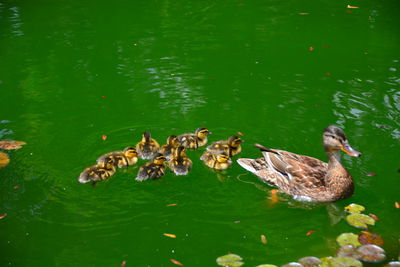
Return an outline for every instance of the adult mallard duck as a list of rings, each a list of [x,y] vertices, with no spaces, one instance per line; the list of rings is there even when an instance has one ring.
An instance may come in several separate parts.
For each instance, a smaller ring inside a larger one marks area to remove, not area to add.
[[[138,143],[136,144],[136,148],[137,152],[142,159],[152,159],[156,153],[157,153],[160,146],[157,141],[152,138],[151,139],[151,134],[148,132],[144,132],[142,136],[142,140]]]
[[[159,151],[161,153],[165,155],[167,159],[170,159],[174,154],[174,152],[179,145],[178,137],[176,135],[172,135],[168,137],[167,140],[166,144],[162,145]]]
[[[238,154],[242,151],[241,144],[245,141],[240,138],[241,137],[235,136],[231,136],[228,140],[224,140],[215,142],[211,144],[211,145],[207,147],[207,151],[209,151],[215,153],[225,153],[229,155],[229,157],[231,157]]]
[[[181,145],[185,147],[185,148],[196,149],[201,146],[204,146],[207,142],[208,141],[207,136],[213,133],[208,130],[208,129],[202,127],[197,129],[196,129],[195,133],[189,133],[183,134],[178,136],[178,139]]]
[[[128,166],[133,165],[138,161],[138,155],[135,148],[133,147],[127,147],[122,151],[118,151],[110,152],[104,155],[97,159],[97,163],[99,164],[107,162],[109,158],[113,159],[115,167],[122,168],[124,168]]]
[[[78,178],[79,183],[87,183],[91,181],[95,183],[98,181],[104,180],[109,178],[110,177],[116,172],[114,159],[112,158],[107,158],[104,162],[96,165],[91,166],[87,168],[82,172]]]
[[[183,146],[179,146],[175,151],[174,155],[169,162],[169,168],[177,175],[187,175],[189,171],[192,167],[192,161],[186,155],[186,150]]]
[[[232,163],[232,161],[229,156],[225,153],[213,153],[209,151],[205,151],[202,155],[200,159],[203,161],[206,166],[219,170],[223,170],[228,168]]]
[[[243,158],[236,160],[242,167],[258,176],[263,181],[270,185],[278,187],[282,191],[292,196],[296,199],[302,201],[331,202],[346,198],[352,195],[354,188],[352,177],[342,165],[340,161],[340,149],[352,157],[360,157],[361,153],[353,149],[348,142],[342,129],[335,126],[328,126],[323,133],[323,145],[329,159],[329,163],[326,163],[314,158],[281,150],[269,149],[257,144],[255,146],[262,150],[263,158],[253,159]]]
[[[143,181],[149,179],[157,179],[165,175],[166,166],[165,165],[165,161],[166,159],[164,155],[160,153],[157,153],[151,162],[148,162],[141,166],[139,170],[138,174],[135,180],[138,181]]]

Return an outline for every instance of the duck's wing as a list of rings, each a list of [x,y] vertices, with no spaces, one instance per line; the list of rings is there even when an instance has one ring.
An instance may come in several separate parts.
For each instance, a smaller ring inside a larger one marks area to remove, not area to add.
[[[268,184],[272,186],[276,186],[275,182],[274,182],[280,174],[277,173],[269,166],[264,158],[251,159],[249,158],[239,158],[237,161],[240,166],[256,175],[257,176],[263,181]]]

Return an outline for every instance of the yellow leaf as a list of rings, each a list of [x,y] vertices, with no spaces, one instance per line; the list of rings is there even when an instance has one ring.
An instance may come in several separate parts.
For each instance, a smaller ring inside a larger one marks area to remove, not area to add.
[[[356,9],[360,7],[356,6],[347,5],[347,8],[352,9]]]
[[[0,152],[0,168],[3,167],[5,167],[10,161],[10,160],[7,154],[3,152]]]
[[[172,234],[165,233],[162,235],[172,238],[176,238],[176,235]]]

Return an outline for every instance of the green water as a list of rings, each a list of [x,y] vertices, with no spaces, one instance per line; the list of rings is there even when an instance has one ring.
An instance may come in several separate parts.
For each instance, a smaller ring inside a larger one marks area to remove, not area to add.
[[[0,214],[8,214],[0,223],[0,266],[119,266],[124,259],[128,266],[175,266],[168,260],[175,259],[188,266],[216,266],[215,258],[230,252],[242,255],[247,267],[265,263],[283,264],[310,255],[321,257],[336,254],[335,238],[342,232],[359,232],[340,219],[342,207],[354,202],[364,205],[381,219],[372,230],[383,236],[389,260],[399,257],[400,212],[393,203],[399,201],[400,169],[400,63],[399,2],[395,0],[331,1],[324,0],[178,1],[159,0],[133,1],[61,1],[0,1],[0,139],[24,140],[28,143],[21,150],[8,152],[12,162],[0,171]],[[213,132],[210,141],[222,140],[240,131],[244,134],[243,157],[257,157],[261,154],[251,145],[256,142],[326,160],[320,141],[322,130],[331,123],[342,127],[353,147],[364,154],[360,159],[343,156],[343,162],[354,177],[356,190],[353,196],[332,206],[324,205],[309,206],[284,197],[276,204],[272,204],[268,192],[270,188],[236,164],[224,172],[215,172],[203,165],[199,158],[204,148],[189,153],[195,166],[187,177],[176,177],[169,173],[161,180],[135,183],[138,166],[119,172],[111,179],[92,187],[75,181],[80,172],[102,154],[136,144],[142,132],[149,131],[162,144],[168,135],[193,131],[201,125]],[[262,233],[268,238],[266,246],[259,240]],[[176,234],[176,239],[165,237],[162,233]],[[357,9],[346,9],[347,4],[361,7]],[[378,176],[367,176],[367,172],[375,172]],[[306,237],[309,230],[317,231]]]

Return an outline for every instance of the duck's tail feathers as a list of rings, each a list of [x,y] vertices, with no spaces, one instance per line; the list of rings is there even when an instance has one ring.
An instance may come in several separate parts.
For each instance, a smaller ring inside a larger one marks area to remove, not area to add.
[[[254,166],[253,162],[255,161],[254,159],[246,158],[239,158],[238,160],[237,158],[237,163],[242,167],[248,171],[253,172],[251,173],[257,174],[257,170],[254,167]]]
[[[254,143],[254,146],[262,151],[271,152],[277,154],[278,154],[277,152],[272,149],[267,148],[264,146],[260,144],[256,143],[255,145]]]

